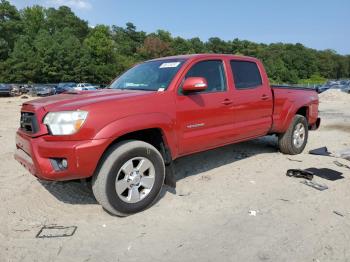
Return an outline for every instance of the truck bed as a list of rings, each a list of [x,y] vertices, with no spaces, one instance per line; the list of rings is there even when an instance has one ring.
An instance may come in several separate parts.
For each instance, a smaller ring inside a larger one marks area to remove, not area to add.
[[[274,99],[273,121],[272,130],[278,133],[282,133],[286,131],[292,119],[299,109],[303,113],[303,109],[307,115],[307,118],[310,124],[312,124],[316,122],[318,114],[318,95],[315,89],[308,88],[304,87],[286,86],[280,86],[272,85],[271,88],[273,93]]]

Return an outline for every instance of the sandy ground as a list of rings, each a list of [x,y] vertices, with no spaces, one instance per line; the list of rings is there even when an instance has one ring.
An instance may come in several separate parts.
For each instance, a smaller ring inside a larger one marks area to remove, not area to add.
[[[221,148],[177,160],[176,165],[178,182],[176,192],[165,187],[159,201],[151,208],[141,213],[124,218],[114,217],[105,212],[96,202],[90,190],[79,182],[41,182],[32,176],[12,158],[15,146],[14,135],[19,123],[20,103],[29,100],[17,98],[0,98],[0,261],[189,261],[350,261],[350,170],[333,164],[334,160],[350,165],[350,161],[307,154],[309,150],[324,146],[333,152],[350,148],[350,95],[332,92],[321,96],[320,112],[323,120],[321,129],[310,133],[309,142],[303,155],[289,156],[279,153],[276,148],[276,138],[268,137]],[[327,185],[329,190],[319,191],[300,183],[303,179],[285,177],[288,168],[327,168],[341,172],[341,179],[331,181],[315,176],[314,181]],[[78,226],[74,236],[63,238],[36,238],[36,234],[45,225]]]

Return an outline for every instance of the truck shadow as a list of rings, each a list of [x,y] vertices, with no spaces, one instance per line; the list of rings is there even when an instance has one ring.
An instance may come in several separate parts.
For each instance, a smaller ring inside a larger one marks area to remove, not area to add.
[[[230,145],[180,158],[175,161],[175,176],[177,181],[187,177],[197,175],[203,172],[228,164],[244,159],[246,159],[257,154],[266,153],[277,153],[276,137],[271,136],[266,137]],[[43,186],[43,187],[53,195],[58,200],[70,204],[98,204],[92,192],[91,183],[78,181],[55,182],[39,181]],[[165,185],[157,201],[163,197],[167,192],[176,194],[176,190]]]
[[[241,160],[246,159],[257,154],[268,153],[278,153],[277,140],[275,136],[267,136],[261,138],[235,144],[229,145],[214,149],[179,158],[180,159],[175,160],[175,174],[176,182],[187,177],[197,175],[210,170]],[[161,198],[168,192],[176,195],[176,189],[167,186],[161,193]]]
[[[64,182],[56,181],[46,181],[38,180],[46,190],[54,196],[58,200],[65,203],[70,204],[98,204],[92,192],[91,183],[87,182],[81,182],[80,180],[68,181],[62,181]]]
[[[274,153],[278,151],[275,137],[270,136],[235,144],[229,145],[184,157],[175,160],[176,177],[178,181],[179,180],[186,177],[194,175],[231,163],[244,159],[248,158],[255,155],[263,153]]]

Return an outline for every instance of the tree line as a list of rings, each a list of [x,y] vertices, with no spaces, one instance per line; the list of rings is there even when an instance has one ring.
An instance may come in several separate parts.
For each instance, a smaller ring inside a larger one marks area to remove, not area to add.
[[[204,41],[197,37],[189,39],[174,37],[167,31],[161,30],[151,33],[140,31],[131,23],[127,23],[124,27],[114,26],[98,25],[92,28],[88,26],[88,22],[81,19],[75,15],[69,7],[63,6],[56,8],[46,8],[37,5],[19,10],[6,0],[0,0],[0,82],[17,83],[55,83],[63,81],[89,82],[96,83],[107,83],[137,62],[149,59],[172,55],[199,53],[220,53],[252,56],[262,60],[272,81],[280,83],[313,83],[322,82],[328,79],[350,78],[350,55],[340,55],[330,49],[321,51],[305,47],[301,43],[293,44],[276,43],[270,44],[256,43],[251,41],[235,39],[226,42],[216,36]]]

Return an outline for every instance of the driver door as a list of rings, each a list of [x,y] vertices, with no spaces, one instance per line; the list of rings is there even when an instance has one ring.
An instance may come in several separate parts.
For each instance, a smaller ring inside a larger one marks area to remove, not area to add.
[[[179,134],[179,154],[184,155],[208,149],[228,143],[232,140],[233,121],[232,92],[229,91],[227,81],[224,61],[220,60],[206,60],[198,62],[191,66],[185,76],[185,80],[188,77],[202,77],[206,79],[209,87],[204,91],[185,94],[181,91],[181,85],[178,91],[176,104],[177,110],[177,119]]]

